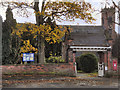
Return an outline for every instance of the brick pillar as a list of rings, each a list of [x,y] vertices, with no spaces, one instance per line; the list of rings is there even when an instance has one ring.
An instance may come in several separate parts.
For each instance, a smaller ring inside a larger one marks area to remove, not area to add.
[[[76,51],[73,51],[73,67],[76,75],[77,73],[77,69],[75,57],[76,55],[75,56]]]
[[[75,60],[75,53],[77,52],[73,51],[73,63],[77,62]]]
[[[111,62],[110,64],[111,56],[111,51],[108,51],[108,70],[111,70]]]
[[[73,62],[73,53],[72,49],[69,49],[68,52],[68,62]]]
[[[104,62],[104,53],[102,52],[98,52],[99,56],[100,61],[99,59],[100,64],[101,63]]]
[[[107,67],[107,52],[105,52],[104,55],[104,62]]]
[[[104,63],[105,67],[104,65],[105,69],[104,73],[106,74],[108,71],[108,52],[105,52],[104,55]]]
[[[62,59],[64,59],[66,61],[67,64],[69,62],[69,59],[71,57],[72,53],[71,53],[71,49],[69,48],[71,44],[72,40],[66,40],[65,42],[62,43]],[[71,54],[71,55],[70,55]]]

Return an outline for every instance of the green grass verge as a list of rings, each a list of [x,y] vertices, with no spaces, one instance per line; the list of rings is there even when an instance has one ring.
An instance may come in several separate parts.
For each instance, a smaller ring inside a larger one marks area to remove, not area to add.
[[[81,70],[77,70],[77,73],[83,73],[83,71]]]

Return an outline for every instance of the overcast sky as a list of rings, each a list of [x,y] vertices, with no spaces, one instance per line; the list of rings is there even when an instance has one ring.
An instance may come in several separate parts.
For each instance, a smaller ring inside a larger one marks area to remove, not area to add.
[[[97,25],[95,26],[100,25],[101,25],[101,13],[99,12],[101,9],[102,8],[105,6],[105,0],[85,0],[86,2],[90,2],[91,3],[93,8],[96,10],[99,10],[97,11],[92,14],[93,16],[93,17],[97,20],[92,23],[94,24],[88,24],[84,22],[86,21],[77,19],[73,22],[64,21],[62,22],[57,22],[57,24],[62,25]],[[15,19],[16,19],[18,23],[23,23],[27,22],[36,23],[35,20],[35,16],[33,12],[35,12],[33,10],[29,10],[30,12],[30,13],[29,17],[21,17],[18,15],[17,15],[15,10],[13,10],[13,14]],[[5,19],[5,14],[6,8],[2,8],[0,5],[0,15],[2,16],[3,20],[3,22],[6,18]],[[116,32],[118,32],[118,28],[117,24],[115,28]],[[117,18],[117,12],[116,15],[116,23],[118,21]],[[114,0],[116,3],[117,4],[119,0]],[[16,0],[19,1],[24,1],[22,0]],[[12,1],[14,0],[10,0],[8,1]],[[33,1],[31,0],[30,0],[28,1]],[[68,0],[67,0],[65,1],[70,1]],[[112,0],[108,0],[110,1]]]

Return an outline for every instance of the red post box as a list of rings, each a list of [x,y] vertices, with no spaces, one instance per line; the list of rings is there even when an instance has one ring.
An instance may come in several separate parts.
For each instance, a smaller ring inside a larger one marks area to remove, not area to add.
[[[113,70],[117,71],[117,60],[113,60]]]

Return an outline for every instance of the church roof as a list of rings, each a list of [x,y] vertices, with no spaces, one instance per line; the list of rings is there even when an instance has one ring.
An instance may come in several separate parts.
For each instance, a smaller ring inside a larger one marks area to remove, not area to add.
[[[71,34],[71,38],[73,39],[72,44],[72,45],[83,46],[108,46],[108,44],[106,38],[104,34],[104,30],[102,26],[71,26],[72,31]]]

